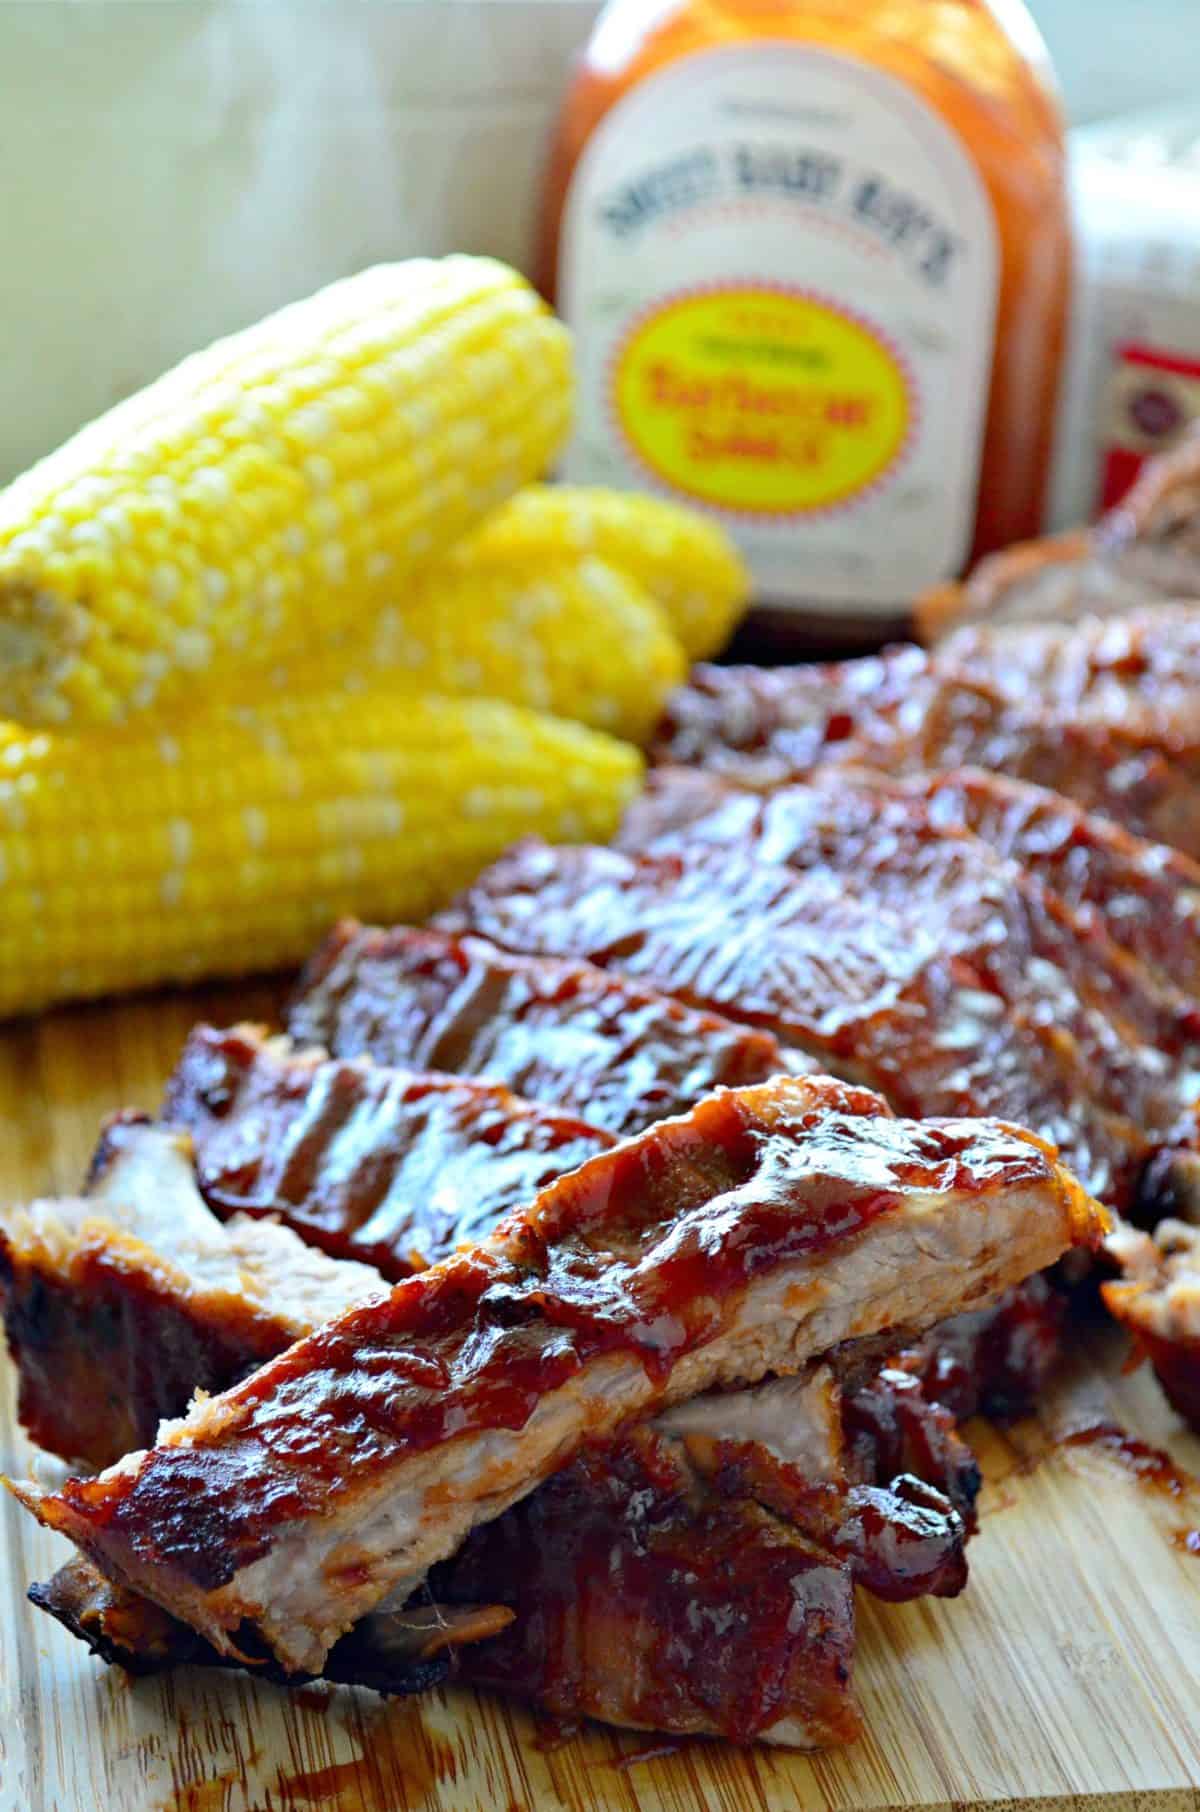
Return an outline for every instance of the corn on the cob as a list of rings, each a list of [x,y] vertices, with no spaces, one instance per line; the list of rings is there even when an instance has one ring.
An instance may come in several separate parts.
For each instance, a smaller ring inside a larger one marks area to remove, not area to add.
[[[152,706],[172,705],[194,691],[202,677],[337,633],[362,610],[401,594],[407,574],[434,559],[551,460],[569,425],[571,389],[569,337],[520,277],[490,259],[454,258],[377,267],[333,286],[196,356],[86,428],[0,495],[0,715],[43,727],[111,725]]]
[[[415,582],[402,605],[388,608],[346,641],[260,672],[246,672],[234,689],[235,695],[289,696],[323,688],[365,690],[375,687],[497,698],[581,722],[639,744],[649,740],[670,691],[684,679],[687,662],[658,605],[630,577],[599,560],[588,556],[545,561],[532,573],[508,564],[448,561]]]
[[[534,830],[557,839],[609,837],[638,784],[641,762],[635,749],[591,731],[498,702],[365,694],[310,698],[185,717],[175,729],[139,727],[82,739],[20,734],[0,749],[0,1014],[151,984],[271,968],[297,962],[338,915],[420,919],[516,838]]]
[[[541,560],[569,553],[592,553],[627,573],[658,601],[690,660],[704,659],[722,649],[746,609],[750,593],[749,573],[724,530],[689,509],[655,498],[594,487],[534,485],[520,491],[451,556],[455,561],[481,560],[494,567],[504,559],[534,571]]]

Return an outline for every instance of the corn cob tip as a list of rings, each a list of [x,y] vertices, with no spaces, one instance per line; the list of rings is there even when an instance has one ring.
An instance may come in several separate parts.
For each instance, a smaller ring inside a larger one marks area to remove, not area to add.
[[[600,487],[534,484],[517,493],[454,552],[453,559],[468,562],[533,562],[540,558],[593,555],[622,570],[657,601],[690,661],[707,658],[721,651],[748,606],[751,589],[750,575],[736,545],[719,525],[690,508],[665,499]]]

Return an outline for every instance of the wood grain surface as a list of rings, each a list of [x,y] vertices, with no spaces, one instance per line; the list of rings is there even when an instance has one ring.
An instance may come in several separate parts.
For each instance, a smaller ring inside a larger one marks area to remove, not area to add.
[[[29,1581],[49,1575],[66,1550],[6,1497],[0,1505],[0,1809],[14,1812],[541,1812],[785,1812],[808,1808],[1121,1805],[1142,1812],[1200,1808],[1200,1554],[1189,1551],[1186,1531],[1200,1528],[1200,1490],[1150,1491],[1111,1445],[1063,1441],[1068,1432],[1102,1419],[1170,1449],[1181,1466],[1200,1469],[1200,1442],[1183,1434],[1144,1371],[1123,1375],[1121,1341],[1103,1329],[1078,1337],[1068,1372],[1039,1417],[1002,1433],[979,1424],[972,1431],[987,1474],[983,1531],[972,1548],[972,1585],[962,1600],[886,1608],[861,1595],[858,1678],[869,1730],[851,1750],[812,1757],[704,1742],[673,1746],[597,1728],[555,1747],[522,1709],[462,1690],[388,1704],[364,1692],[315,1690],[292,1696],[244,1677],[188,1673],[134,1684],[98,1663],[23,1598]],[[0,1186],[6,1199],[77,1188],[102,1115],[119,1105],[153,1106],[185,1032],[196,1018],[270,1017],[279,991],[246,987],[59,1014],[0,1032]],[[0,1466],[25,1474],[35,1458],[13,1423],[4,1366]]]

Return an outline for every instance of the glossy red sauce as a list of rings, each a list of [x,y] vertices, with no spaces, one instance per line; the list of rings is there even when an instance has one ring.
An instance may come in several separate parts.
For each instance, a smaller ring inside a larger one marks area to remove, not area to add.
[[[909,708],[932,673],[931,657],[921,649],[906,647],[855,661],[784,668],[698,664],[670,697],[650,752],[653,762],[703,768],[741,784],[767,787],[806,775],[817,763],[837,756],[837,746],[872,730],[877,737],[903,707]]]
[[[1152,1068],[1136,1038],[1125,1041],[1071,986],[1085,959],[1075,954],[1071,976],[1033,959],[1065,940],[1031,920],[1007,873],[989,876],[968,853],[967,839],[917,838],[911,857],[887,854],[905,831],[876,836],[873,813],[825,793],[819,811],[833,825],[844,805],[848,828],[828,830],[840,853],[836,864],[823,859],[816,813],[812,830],[813,866],[802,870],[764,859],[752,842],[635,856],[614,850],[523,845],[498,862],[441,917],[448,929],[474,928],[502,945],[532,951],[556,948],[670,988],[688,1002],[764,1027],[837,1067],[867,1077],[903,1114],[994,1115],[1034,1129],[1057,1145],[1091,1193],[1116,1201],[1128,1200],[1150,1148],[1146,1132],[1096,1093],[1150,1096]],[[802,833],[783,807],[734,800],[728,809],[764,818],[776,854]]]
[[[970,831],[1003,855],[1013,857],[1046,883],[1088,923],[1111,929],[1124,949],[1193,997],[1200,996],[1200,866],[1171,848],[1144,842],[1057,793],[1030,787],[996,774],[972,771],[934,775],[918,783],[936,823]]]
[[[1068,625],[1054,621],[1011,629],[976,626],[963,630],[937,651],[939,669],[991,689],[1019,707],[1036,701],[1059,715],[1163,737],[1195,735],[1200,726],[1196,705],[1197,682],[1200,677],[1200,622],[1195,613],[1148,609],[1101,621],[1094,619]]]
[[[906,647],[861,661],[797,669],[697,668],[673,697],[651,753],[658,762],[698,763],[740,784],[764,788],[809,775],[818,762],[845,761],[898,775],[971,767],[993,771],[1061,794],[1137,836],[1200,859],[1200,724],[1180,724],[1169,732],[1130,724],[1121,717],[1102,722],[1063,714],[1030,697],[1016,704],[983,680],[941,671],[925,651]]]
[[[504,1214],[529,1201],[547,1183],[613,1144],[612,1135],[567,1113],[519,1099],[502,1087],[451,1076],[336,1061],[282,1051],[249,1029],[221,1032],[201,1025],[192,1032],[167,1091],[162,1118],[193,1135],[200,1189],[216,1213],[276,1214],[307,1240],[335,1256],[371,1263],[393,1282],[441,1258],[461,1241],[484,1236]]]
[[[848,1454],[856,1474],[878,1485],[888,1485],[905,1474],[935,1486],[957,1513],[968,1536],[976,1527],[976,1503],[983,1479],[974,1454],[958,1432],[955,1416],[930,1394],[916,1375],[889,1363],[872,1378],[844,1394],[842,1419]],[[939,1327],[930,1337],[930,1346],[937,1346],[941,1332]]]
[[[656,839],[654,853],[734,852],[794,868],[804,877],[833,875],[857,898],[879,906],[910,924],[915,935],[936,925],[939,952],[967,958],[985,985],[1016,1010],[1041,1014],[1059,1035],[1068,1031],[1076,1046],[1082,1084],[1092,1096],[1148,1127],[1172,1128],[1192,1094],[1175,1073],[1163,1077],[1160,1052],[1194,1056],[1198,1009],[1169,986],[1156,986],[1099,927],[1081,922],[1061,901],[981,841],[937,824],[926,801],[861,776],[849,787],[835,778],[778,788],[766,797],[734,792],[710,802],[681,831]]]
[[[898,1603],[925,1595],[955,1596],[966,1585],[965,1527],[948,1499],[937,1487],[910,1476],[882,1484],[813,1483],[796,1469],[776,1460],[769,1450],[758,1443],[723,1441],[715,1443],[704,1472],[715,1492],[732,1500],[752,1499],[774,1512],[825,1552],[847,1565],[854,1579],[880,1598]]]
[[[338,928],[311,964],[287,1018],[293,1038],[322,1045],[334,1055],[489,1078],[531,1100],[549,1102],[621,1137],[640,1131],[655,1121],[686,1110],[718,1086],[745,1086],[789,1068],[775,1039],[593,966],[564,959],[511,955],[478,938],[455,939],[437,931],[365,928],[349,923]]]
[[[1003,1422],[1029,1412],[1060,1358],[1068,1299],[1041,1273],[1015,1288],[986,1309],[969,1312],[943,1323],[929,1340],[903,1356],[902,1364],[920,1379],[926,1396],[945,1406],[959,1422],[981,1413]]]

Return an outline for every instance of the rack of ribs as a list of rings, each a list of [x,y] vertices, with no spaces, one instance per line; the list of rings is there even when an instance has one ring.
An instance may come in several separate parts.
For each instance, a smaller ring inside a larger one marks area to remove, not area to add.
[[[1143,613],[1128,624],[1084,622],[1067,627],[964,630],[931,654],[914,647],[895,648],[865,660],[785,670],[699,665],[669,701],[651,753],[659,764],[696,764],[743,786],[765,789],[811,775],[818,766],[852,763],[897,775],[977,766],[1056,791],[1138,835],[1200,857],[1200,731],[1188,699],[1198,607],[1179,603]],[[1131,670],[1144,662],[1153,685]],[[1029,654],[1017,653],[1028,638]]]
[[[559,1714],[749,1736],[768,1724],[792,1741],[846,1741],[855,1723],[848,1683],[853,1637],[849,1582],[894,1599],[957,1591],[964,1581],[963,1538],[972,1521],[979,1473],[948,1412],[927,1401],[909,1372],[872,1368],[837,1382],[825,1367],[801,1377],[694,1400],[601,1448],[593,1448],[434,1573],[429,1590],[395,1613],[367,1618],[333,1647],[323,1673],[389,1691],[416,1690],[447,1674],[518,1691]],[[91,1221],[41,1256],[40,1288],[83,1310],[81,1344],[94,1318],[72,1248],[102,1251],[105,1232],[121,1250],[120,1276],[137,1309],[120,1323],[141,1352],[161,1346],[156,1316],[173,1338],[181,1321],[191,1325],[190,1351],[243,1349],[243,1370],[261,1361],[267,1314],[254,1273],[240,1287],[238,1267],[218,1264],[222,1243],[237,1251],[238,1229],[215,1222],[199,1197],[185,1140],[166,1130],[126,1120],[106,1143],[103,1194],[91,1200]],[[175,1664],[229,1664],[196,1633],[78,1559],[31,1596],[106,1659],[140,1673]],[[272,1304],[280,1350],[328,1308],[338,1271],[344,1292],[380,1293],[386,1286],[366,1268],[307,1252],[290,1233],[277,1228]],[[63,1415],[86,1414],[92,1396],[69,1364],[62,1379]],[[135,1424],[145,1404],[138,1394],[123,1421]],[[717,1654],[708,1640],[711,1625],[727,1635]],[[55,1315],[58,1339],[69,1339],[64,1316]],[[135,1376],[121,1363],[116,1381]]]
[[[869,783],[924,800],[937,827],[977,835],[1000,855],[1013,859],[1054,892],[1086,928],[1101,930],[1158,978],[1194,998],[1200,998],[1200,864],[1173,848],[1134,837],[1115,822],[1087,811],[1063,795],[980,769],[970,768],[891,781],[873,772]],[[847,768],[839,777],[840,784],[857,780],[856,771]]]
[[[900,831],[877,836],[879,816],[852,796],[811,795],[829,822],[831,856],[799,869],[766,857],[790,853],[802,803],[800,789],[766,798],[729,794],[728,841],[714,827],[708,848],[689,824],[679,848],[643,855],[609,849],[523,844],[488,870],[439,920],[448,930],[478,932],[509,948],[570,954],[670,989],[690,1003],[765,1027],[843,1075],[878,1089],[903,1113],[993,1113],[1054,1140],[1091,1192],[1119,1206],[1135,1198],[1151,1155],[1185,1143],[1192,1132],[1185,1055],[1190,1013],[1122,973],[1111,979],[1094,941],[1081,951],[1051,909],[975,839],[918,836],[908,852]],[[1173,1063],[1148,1042],[1151,1035],[1179,1056]],[[1108,981],[1121,984],[1110,1019]]]
[[[322,1046],[335,1056],[487,1078],[530,1100],[548,1102],[622,1138],[692,1106],[718,1086],[742,1086],[810,1067],[796,1052],[785,1052],[769,1033],[747,1028],[585,963],[507,954],[481,938],[454,938],[433,930],[367,928],[349,921],[337,927],[307,966],[285,1020],[295,1042]]]
[[[1092,528],[1016,545],[982,560],[963,583],[938,586],[918,599],[914,608],[918,638],[929,643],[964,621],[1036,623],[1121,614],[1150,600],[1200,596],[1200,435],[1194,434],[1173,451],[1150,462],[1131,491]]]
[[[495,1083],[373,1064],[369,1059],[335,1060],[244,1025],[225,1032],[198,1025],[190,1035],[163,1101],[162,1120],[192,1137],[204,1199],[219,1213],[279,1217],[305,1239],[337,1257],[361,1259],[394,1280],[420,1269],[531,1199],[543,1185],[616,1143],[610,1133],[551,1107],[520,1099]]]
[[[1149,737],[1194,739],[1200,715],[1196,694],[1200,667],[1200,611],[1194,603],[1176,602],[1138,609],[1112,619],[1088,617],[1069,623],[1018,624],[982,623],[961,628],[940,644],[933,659],[937,672],[993,694],[1019,710],[1033,702],[1054,715],[1076,723],[1115,727]]]
[[[1082,1087],[1095,1099],[1127,1110],[1152,1133],[1171,1129],[1186,1113],[1194,1092],[1189,1075],[1199,1051],[1200,1002],[1117,946],[1102,923],[1082,919],[1036,872],[937,820],[927,801],[867,772],[817,776],[815,783],[780,787],[767,796],[719,787],[705,806],[693,781],[683,786],[688,821],[665,788],[667,827],[654,830],[654,798],[629,814],[621,844],[655,853],[732,853],[797,869],[806,877],[834,877],[845,893],[918,925],[935,926],[941,955],[969,959],[1003,997],[1016,1003],[1034,987],[1057,1033],[1069,1032],[1086,1070]]]
[[[586,1447],[709,1389],[802,1371],[850,1342],[927,1327],[1012,1285],[1077,1243],[1095,1244],[1105,1219],[1036,1137],[990,1121],[913,1123],[891,1119],[875,1096],[827,1078],[782,1078],[750,1089],[723,1092],[554,1181],[484,1241],[329,1322],[228,1392],[199,1402],[148,1451],[54,1493],[24,1484],[17,1494],[47,1525],[67,1533],[106,1575],[185,1622],[222,1654],[251,1662],[272,1659],[287,1672],[319,1672],[332,1646],[363,1618],[406,1599],[431,1567],[457,1553],[474,1527],[495,1520]]]

